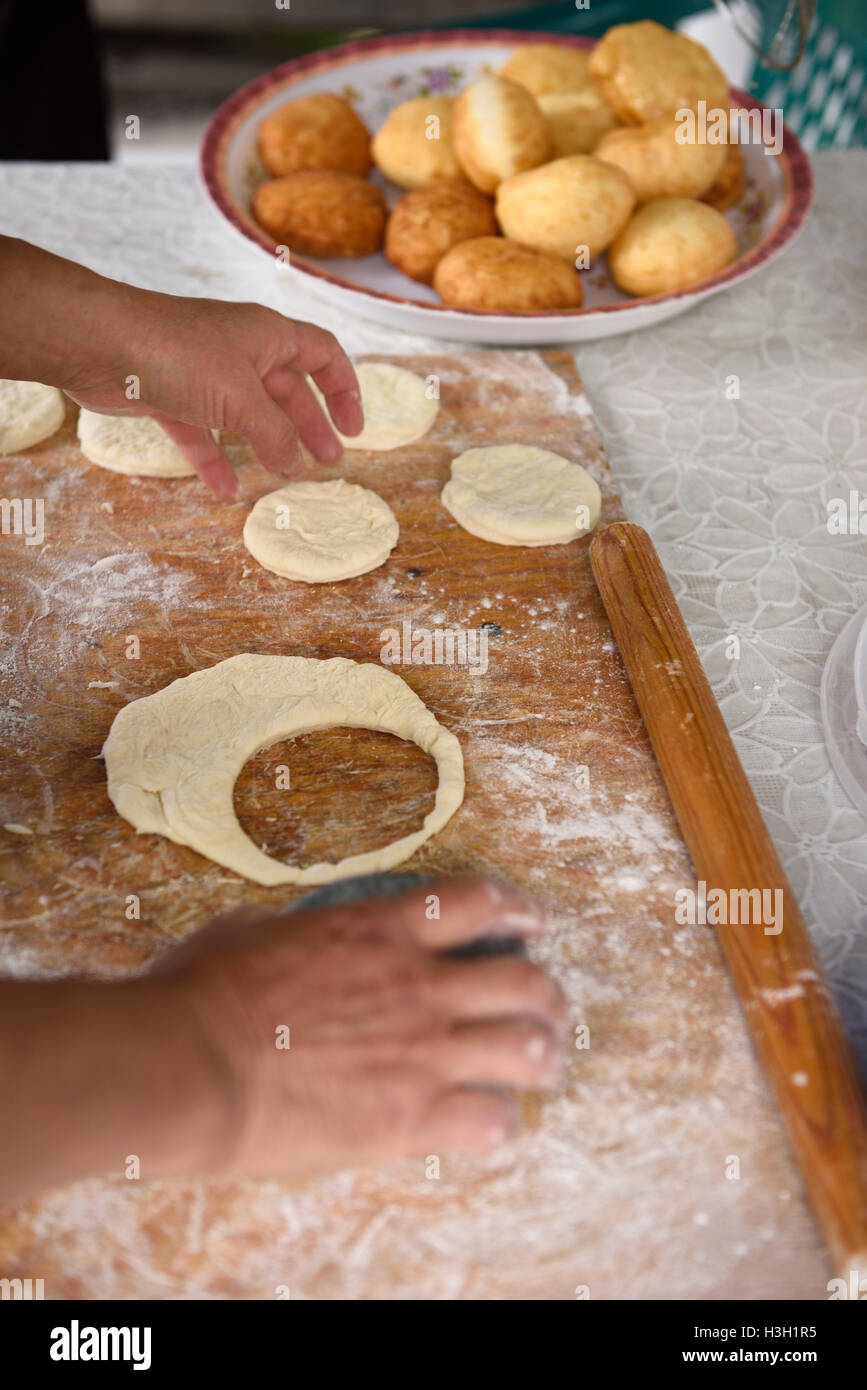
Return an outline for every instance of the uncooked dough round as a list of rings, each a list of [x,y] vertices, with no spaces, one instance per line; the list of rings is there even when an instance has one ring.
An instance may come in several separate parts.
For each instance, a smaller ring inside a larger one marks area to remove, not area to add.
[[[62,425],[65,415],[64,395],[56,388],[37,382],[0,379],[0,455],[9,455],[43,441],[55,433]]]
[[[272,655],[241,654],[175,681],[159,692],[130,703],[116,715],[103,749],[108,779],[108,793],[117,811],[139,831],[161,834],[260,884],[320,884],[396,866],[445,825],[464,800],[463,758],[457,738],[442,726],[401,677],[373,663],[360,664],[346,658],[318,659]],[[233,809],[233,787],[240,771],[256,751],[312,730],[343,726],[376,729],[413,741],[436,760],[439,778],[435,802],[421,829],[382,848],[332,863],[323,861],[301,869],[281,863],[262,852],[243,831]]]
[[[450,480],[441,492],[442,503],[464,529],[485,540],[508,545],[540,546],[570,542],[595,528],[602,504],[599,486],[584,468],[550,451],[530,446],[514,444],[469,449],[453,460]]]
[[[340,478],[332,481],[301,481],[287,485],[258,499],[246,520],[242,536],[247,549],[262,566],[275,574],[309,583],[332,582],[360,575],[383,564],[398,541],[399,526],[388,504],[374,492]]]
[[[192,475],[196,471],[186,457],[155,420],[146,416],[109,416],[81,408],[77,430],[82,452],[89,461],[107,469],[125,474],[168,478]],[[218,431],[212,431],[216,439]]]
[[[425,380],[407,369],[387,363],[360,363],[355,368],[361,393],[364,424],[361,434],[351,437],[336,432],[345,448],[354,450],[389,451],[416,441],[425,435],[433,424],[439,409],[438,398],[429,396]],[[314,392],[328,415],[323,399],[314,383]]]

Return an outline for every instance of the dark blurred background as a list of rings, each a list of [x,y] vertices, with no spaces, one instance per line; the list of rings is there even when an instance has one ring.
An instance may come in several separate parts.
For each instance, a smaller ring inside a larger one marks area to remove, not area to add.
[[[771,106],[783,105],[787,119],[809,146],[864,144],[867,116],[867,0],[819,0],[805,55],[793,73],[781,74],[761,66],[733,23],[708,0],[571,0],[533,4],[525,0],[375,0],[89,0],[0,0],[0,159],[100,159],[193,161],[207,118],[226,96],[258,74],[305,52],[374,33],[419,28],[498,26],[600,35],[613,24],[648,18],[686,31],[709,46],[733,82],[754,91]],[[792,14],[794,0],[733,0],[734,18],[767,50],[783,17]],[[142,140],[124,139],[124,119],[132,113],[141,118]]]

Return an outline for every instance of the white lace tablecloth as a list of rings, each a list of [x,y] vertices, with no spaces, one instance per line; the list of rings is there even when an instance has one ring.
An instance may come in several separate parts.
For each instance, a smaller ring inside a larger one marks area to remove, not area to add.
[[[835,638],[855,610],[867,602],[867,537],[829,535],[826,502],[867,488],[864,442],[867,437],[867,289],[864,236],[867,219],[867,151],[816,156],[817,202],[800,239],[772,267],[659,328],[579,347],[576,356],[628,515],[652,534],[832,983],[845,1021],[867,1072],[867,826],[837,783],[824,747],[819,708],[820,673]],[[466,345],[411,337],[345,316],[293,284],[289,303],[285,276],[218,222],[189,169],[181,166],[6,166],[0,169],[0,231],[29,239],[121,279],[171,292],[257,300],[332,328],[350,351],[441,351]],[[726,637],[740,638],[740,659],[726,659]],[[739,377],[740,399],[728,399],[726,381]]]

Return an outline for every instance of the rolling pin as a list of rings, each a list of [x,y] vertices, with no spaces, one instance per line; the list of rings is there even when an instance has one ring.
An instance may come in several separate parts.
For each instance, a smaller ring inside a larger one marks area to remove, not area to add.
[[[643,528],[621,521],[600,532],[589,547],[592,569],[699,882],[730,895],[732,890],[778,890],[782,930],[760,924],[715,926],[761,1060],[775,1090],[806,1185],[837,1274],[857,1298],[859,1286],[867,1292],[867,1111],[845,1036],[802,917],[653,544]]]

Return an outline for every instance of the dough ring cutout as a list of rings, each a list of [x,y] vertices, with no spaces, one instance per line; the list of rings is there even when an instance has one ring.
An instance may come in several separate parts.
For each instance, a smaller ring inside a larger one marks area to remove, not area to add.
[[[104,746],[109,795],[118,813],[139,831],[160,834],[259,884],[324,884],[354,875],[388,869],[400,864],[447,823],[464,799],[464,769],[460,745],[400,676],[372,663],[358,663],[346,658],[319,659],[243,653],[175,681],[155,694],[134,701],[117,713]],[[333,862],[319,862],[302,869],[282,863],[261,851],[240,827],[233,805],[234,784],[244,765],[260,750],[303,733],[342,726],[378,730],[412,741],[435,759],[439,776],[435,802],[420,829],[384,847]]]

